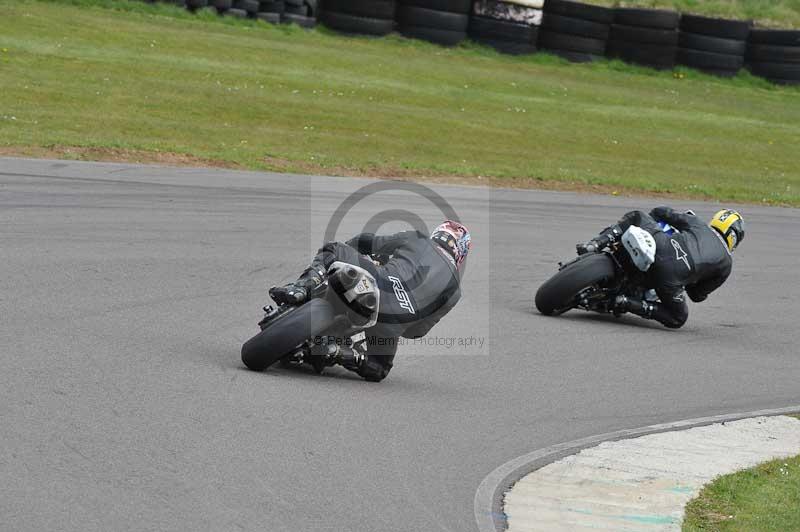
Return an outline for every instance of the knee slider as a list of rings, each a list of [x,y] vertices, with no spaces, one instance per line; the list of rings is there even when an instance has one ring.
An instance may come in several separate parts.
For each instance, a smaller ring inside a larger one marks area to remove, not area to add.
[[[668,327],[677,329],[681,327],[685,324],[688,319],[688,311],[685,306],[684,307],[676,311]]]

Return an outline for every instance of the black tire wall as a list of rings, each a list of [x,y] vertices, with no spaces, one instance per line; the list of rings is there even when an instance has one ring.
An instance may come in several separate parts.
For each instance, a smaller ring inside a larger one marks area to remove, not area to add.
[[[496,0],[476,0],[473,5],[473,10],[470,20],[468,31],[470,37],[475,41],[490,46],[503,53],[518,55],[534,53],[537,49],[537,43],[542,16],[542,9],[543,1],[530,3],[524,6]]]
[[[780,30],[752,30],[749,35],[746,59],[750,71],[755,75],[763,77],[777,84],[790,85],[800,85],[800,31]]]
[[[677,63],[709,73],[725,77],[735,76],[743,66],[748,37],[750,32],[751,22],[704,17],[692,15],[685,15],[681,18],[680,29],[679,48],[677,56]]]
[[[574,62],[586,62],[602,58],[605,54],[614,12],[608,8],[566,0],[546,0],[544,7],[544,15],[539,38],[539,48]]]
[[[335,30],[352,34],[361,34],[381,36],[389,34],[394,30],[397,5],[395,0],[326,0],[324,12],[322,18],[325,25]]]
[[[680,20],[680,13],[664,10],[654,10],[627,8],[616,8],[614,12],[614,21],[612,25],[607,50],[607,56],[621,59],[628,62],[659,69],[672,69],[675,65],[678,48],[678,27]]]
[[[610,8],[569,0],[536,0],[523,6],[498,0],[162,0],[194,11],[209,6],[222,15],[255,19],[273,23],[293,23],[308,28],[315,27],[318,17],[323,17],[326,25],[338,31],[381,36],[398,29],[404,35],[448,46],[457,44],[469,36],[504,53],[527,54],[542,49],[576,62],[592,61],[605,56],[660,69],[669,69],[679,64],[716,75],[728,77],[736,75],[743,66],[755,74],[778,84],[800,85],[800,30],[754,29],[752,21],[723,19],[654,9],[628,8]],[[519,19],[526,11],[539,13],[540,19]],[[498,10],[487,6],[508,6]]]
[[[420,39],[446,46],[451,46],[459,43],[467,37],[470,4],[469,0],[402,0],[398,7],[397,22],[400,33],[408,37]]]

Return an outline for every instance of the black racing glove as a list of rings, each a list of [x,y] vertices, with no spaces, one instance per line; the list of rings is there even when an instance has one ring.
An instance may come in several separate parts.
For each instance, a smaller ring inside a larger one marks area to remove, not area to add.
[[[577,244],[576,248],[578,255],[582,255],[588,253],[598,252],[604,249],[611,244],[619,239],[623,233],[619,225],[615,225],[606,229],[597,237],[584,244]]]

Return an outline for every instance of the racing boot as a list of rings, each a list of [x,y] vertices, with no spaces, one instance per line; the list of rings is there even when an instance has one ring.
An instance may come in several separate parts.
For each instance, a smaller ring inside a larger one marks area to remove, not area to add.
[[[369,382],[380,382],[388,375],[391,364],[388,368],[374,359],[370,359],[369,355],[347,347],[341,348],[337,357],[337,362],[347,369],[356,373]]]
[[[307,301],[311,292],[317,287],[323,283],[325,279],[325,272],[309,267],[303,273],[296,281],[283,286],[274,286],[269,289],[269,296],[279,305],[301,305]]]
[[[366,354],[359,351],[348,346],[341,346],[337,352],[335,362],[349,370],[358,373],[367,356]]]
[[[651,318],[654,308],[655,308],[653,303],[646,301],[629,299],[629,298],[620,294],[615,300],[612,312],[614,315],[618,317],[625,313],[629,312],[647,318]]]

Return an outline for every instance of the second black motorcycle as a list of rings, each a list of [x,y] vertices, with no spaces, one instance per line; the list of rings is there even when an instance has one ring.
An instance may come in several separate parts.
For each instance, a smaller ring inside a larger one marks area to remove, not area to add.
[[[609,242],[603,247],[581,255],[566,264],[559,263],[559,271],[539,288],[535,297],[535,306],[544,315],[559,315],[575,308],[604,313],[613,312],[617,296],[624,296],[630,299],[656,301],[657,297],[655,291],[647,288],[645,271],[655,252],[655,242],[642,230],[634,228],[638,230],[627,233],[621,239]],[[665,223],[660,223],[661,229],[668,234],[675,234],[677,230]]]

